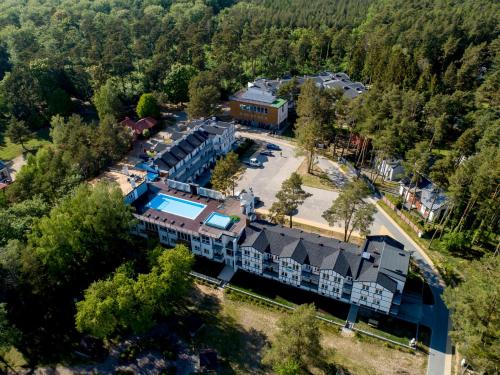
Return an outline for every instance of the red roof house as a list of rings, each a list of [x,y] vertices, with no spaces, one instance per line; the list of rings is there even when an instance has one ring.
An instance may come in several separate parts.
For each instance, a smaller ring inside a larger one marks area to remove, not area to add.
[[[120,125],[129,127],[132,131],[135,138],[143,133],[144,130],[153,128],[157,123],[158,121],[152,117],[148,117],[141,119],[140,120],[136,122],[131,119],[127,117],[122,121],[121,120]]]

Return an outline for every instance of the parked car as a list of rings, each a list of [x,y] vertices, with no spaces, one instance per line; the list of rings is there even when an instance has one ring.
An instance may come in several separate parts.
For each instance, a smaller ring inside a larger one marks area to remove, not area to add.
[[[268,143],[266,147],[267,147],[268,150],[273,150],[280,151],[281,149],[278,145],[270,143]]]
[[[272,151],[270,150],[262,150],[261,152],[260,150],[260,155],[269,156],[274,156]]]
[[[262,165],[262,163],[256,158],[252,158],[247,162],[244,163],[246,164],[253,167],[261,167]]]

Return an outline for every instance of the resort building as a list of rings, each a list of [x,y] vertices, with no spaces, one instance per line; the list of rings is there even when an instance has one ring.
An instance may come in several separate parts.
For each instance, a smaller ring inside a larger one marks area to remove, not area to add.
[[[265,87],[255,83],[249,83],[247,88],[238,92],[230,97],[229,105],[230,107],[230,114],[233,118],[246,125],[255,126],[273,129],[279,129],[285,124],[288,117],[288,104],[286,100],[277,97],[275,93]]]
[[[326,71],[315,75],[306,75],[293,78],[289,77],[273,80],[264,78],[260,78],[248,83],[247,88],[240,91],[230,97],[229,103],[231,116],[236,120],[246,125],[276,129],[280,129],[288,119],[288,111],[296,107],[293,99],[285,100],[277,97],[279,88],[284,84],[294,79],[298,89],[306,80],[310,79],[314,81],[316,85],[322,89],[338,89],[343,91],[345,99],[353,99],[367,91],[367,89],[361,82],[353,82],[346,73],[334,73]]]
[[[193,121],[190,125],[190,131],[177,137],[171,144],[163,144],[161,149],[154,158],[151,166],[162,175],[170,179],[182,182],[194,182],[200,176],[214,165],[217,159],[230,151],[235,141],[235,128],[234,123],[222,122],[215,119]]]
[[[329,238],[295,229],[286,228],[262,223],[254,224],[246,226],[244,236],[240,241],[241,261],[237,265],[246,271],[348,303],[371,308],[383,313],[396,315],[399,307],[408,269],[410,256],[402,244],[387,236],[369,236],[361,247]]]
[[[303,231],[255,221],[253,192],[245,192],[238,198],[223,198],[219,192],[202,188],[197,185],[168,180],[164,182],[143,182],[125,197],[125,201],[135,208],[135,216],[138,222],[132,232],[140,236],[158,238],[165,246],[173,246],[178,243],[183,243],[190,247],[193,253],[219,263],[223,263],[234,272],[241,270],[344,302],[366,307],[385,314],[397,315],[406,279],[410,256],[401,243],[387,236],[368,236],[363,245],[358,246]]]

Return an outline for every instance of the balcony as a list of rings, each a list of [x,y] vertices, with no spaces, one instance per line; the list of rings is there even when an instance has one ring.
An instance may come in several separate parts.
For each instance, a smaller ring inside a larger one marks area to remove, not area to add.
[[[316,281],[316,283],[308,281],[303,278],[301,282],[300,286],[316,292],[318,291],[318,285]]]
[[[213,255],[214,260],[219,261],[225,260],[224,259],[224,254],[220,253],[216,252],[218,253],[214,253],[214,257]]]

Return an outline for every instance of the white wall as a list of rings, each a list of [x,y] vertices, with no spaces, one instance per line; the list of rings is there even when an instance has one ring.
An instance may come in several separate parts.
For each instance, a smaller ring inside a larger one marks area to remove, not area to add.
[[[375,309],[388,313],[392,303],[393,293],[377,284],[372,282],[366,282],[354,281],[351,296],[351,303],[369,307]]]

